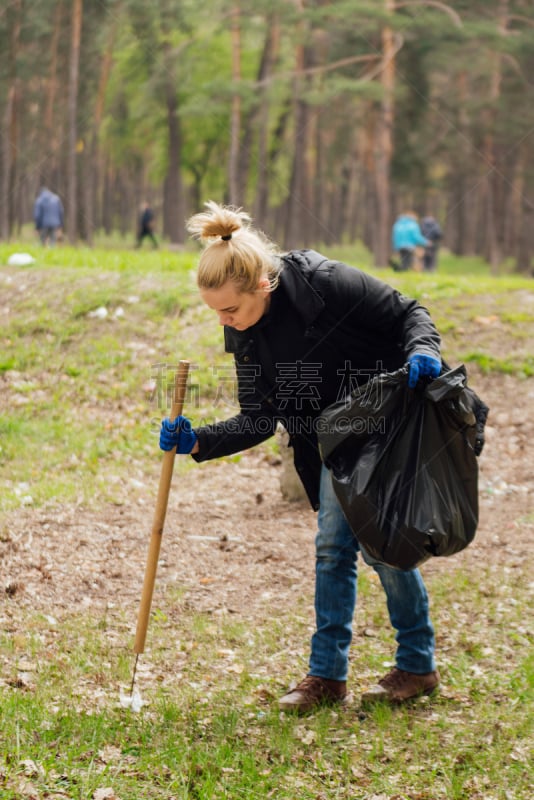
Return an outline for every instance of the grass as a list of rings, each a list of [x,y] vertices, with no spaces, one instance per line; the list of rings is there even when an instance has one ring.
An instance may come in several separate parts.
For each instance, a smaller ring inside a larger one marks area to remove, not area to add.
[[[6,587],[0,612],[0,798],[163,800],[231,798],[297,800],[526,800],[531,797],[533,660],[524,612],[533,589],[524,574],[512,568],[498,572],[481,567],[475,576],[453,571],[428,578],[445,686],[441,695],[398,710],[380,707],[364,712],[356,703],[343,712],[326,709],[302,720],[278,714],[273,700],[294,676],[296,662],[305,665],[311,598],[297,598],[288,614],[253,628],[232,617],[185,613],[181,594],[167,595],[165,609],[154,609],[149,652],[143,656],[137,681],[146,704],[137,715],[118,705],[119,690],[129,687],[133,656],[124,644],[132,631],[120,608],[109,602],[107,612],[58,610],[58,620],[21,607]],[[128,477],[155,482],[159,470],[154,439],[172,387],[173,367],[184,356],[193,359],[187,405],[194,419],[222,417],[235,410],[229,359],[223,355],[218,323],[199,303],[194,284],[195,253],[59,248],[49,250],[23,245],[37,260],[30,268],[0,267],[0,512],[56,502],[98,504],[128,502]],[[533,335],[532,280],[512,275],[493,277],[482,263],[443,256],[439,272],[433,275],[374,273],[427,304],[443,335],[446,355],[451,362],[465,361],[487,372],[532,376],[534,367],[528,344]],[[356,634],[351,669],[356,693],[383,670],[392,647],[374,574],[361,571],[359,618],[374,631],[371,649],[363,632]],[[364,250],[344,251],[346,260],[366,266]],[[0,244],[0,265],[21,247]],[[102,319],[92,313],[103,306],[109,312]]]
[[[527,800],[530,796],[529,768],[532,744],[531,704],[534,665],[520,607],[511,601],[526,588],[512,573],[502,580],[489,605],[479,594],[480,585],[494,586],[495,575],[481,573],[479,584],[456,574],[428,584],[435,601],[437,634],[444,657],[442,694],[396,710],[380,706],[363,712],[356,703],[345,711],[325,709],[303,719],[278,714],[272,701],[294,670],[295,655],[280,648],[281,642],[306,642],[308,621],[302,608],[282,621],[267,619],[258,631],[230,619],[180,613],[180,600],[165,614],[155,613],[151,629],[152,648],[137,681],[146,704],[139,714],[124,710],[117,702],[120,687],[128,686],[133,658],[119,646],[125,622],[113,609],[101,619],[90,614],[67,616],[58,625],[39,615],[27,618],[25,633],[16,640],[4,633],[1,652],[13,663],[12,687],[1,688],[0,753],[0,791],[6,800],[23,796],[85,798],[98,797],[97,791],[110,787],[121,800],[169,798],[342,798],[360,800],[377,797],[462,800],[470,798]],[[469,637],[438,608],[440,593],[454,597],[462,615],[470,612]],[[364,637],[356,637],[351,668],[356,685],[369,675],[370,665]],[[366,578],[361,583],[361,614],[374,613],[379,588]],[[390,649],[386,624],[382,624],[372,647],[379,671]],[[500,624],[487,625],[486,615],[500,614]]]
[[[95,496],[96,460],[100,477],[113,471],[117,455],[136,458],[153,449],[152,414],[162,415],[158,403],[166,405],[166,396],[172,389],[172,366],[187,354],[183,333],[183,316],[195,312],[198,301],[191,275],[193,256],[161,255],[156,263],[156,254],[124,253],[59,248],[36,252],[42,261],[28,268],[9,270],[1,276],[7,311],[2,322],[0,373],[10,377],[4,404],[0,400],[2,437],[0,444],[0,510],[20,503],[19,483],[30,482],[32,499],[38,504],[52,498],[67,502],[79,493],[78,479],[80,467],[89,474],[83,490],[86,501]],[[27,447],[39,451],[39,470],[20,457],[21,436]],[[16,247],[0,247],[0,262]],[[50,474],[61,465],[62,477],[51,481]],[[105,319],[94,315],[100,307],[108,310]],[[108,432],[105,441],[98,435],[104,425]],[[73,470],[63,463],[66,451]],[[155,390],[148,387],[154,379],[159,384]],[[203,372],[212,373],[206,360]]]
[[[107,499],[120,500],[120,489],[115,479],[117,458],[140,462],[153,450],[155,429],[172,393],[174,367],[182,357],[192,361],[188,406],[195,421],[210,420],[234,412],[237,405],[231,360],[222,351],[220,332],[214,315],[200,305],[194,281],[195,253],[61,247],[46,250],[35,245],[0,244],[0,263],[6,263],[11,253],[23,250],[35,255],[36,263],[27,268],[3,267],[0,277],[3,299],[0,374],[7,377],[1,409],[0,472],[0,511],[19,506],[21,496],[38,504],[54,499],[65,503],[80,495],[79,470],[84,472],[82,499],[89,503],[101,491]],[[474,273],[472,260],[452,260],[445,253],[438,274],[397,274],[388,269],[373,272],[428,306],[442,334],[444,355],[450,362],[464,362],[486,372],[498,372],[526,377],[534,375],[534,358],[529,344],[534,333],[531,280],[514,275],[494,277],[478,261]],[[332,254],[365,265],[370,257],[362,247]],[[27,453],[39,452],[39,468],[21,453],[21,437]],[[107,433],[105,443],[98,439],[103,426]]]

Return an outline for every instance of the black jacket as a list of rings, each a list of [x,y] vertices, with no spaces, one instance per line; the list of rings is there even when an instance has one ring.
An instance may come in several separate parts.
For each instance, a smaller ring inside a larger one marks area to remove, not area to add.
[[[353,267],[333,261],[311,250],[289,252],[282,259],[283,266],[279,285],[272,294],[269,312],[256,324],[244,331],[224,327],[226,351],[234,354],[237,376],[240,412],[228,420],[195,429],[199,442],[199,451],[193,458],[202,461],[234,453],[256,445],[274,434],[278,421],[288,430],[296,467],[313,507],[318,508],[321,461],[318,449],[315,422],[323,409],[381,372],[398,369],[414,351],[440,357],[440,339],[427,310],[416,301],[405,297],[387,284]]]

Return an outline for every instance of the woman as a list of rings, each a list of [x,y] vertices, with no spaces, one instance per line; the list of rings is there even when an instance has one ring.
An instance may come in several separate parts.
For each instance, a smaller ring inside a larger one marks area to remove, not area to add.
[[[436,377],[440,371],[440,339],[427,311],[386,284],[358,270],[307,249],[283,254],[252,225],[246,213],[209,202],[206,211],[190,218],[187,229],[205,245],[199,261],[197,282],[203,301],[217,314],[224,331],[226,351],[235,355],[240,413],[223,422],[194,429],[185,417],[162,421],[160,448],[190,455],[199,462],[234,453],[257,444],[274,434],[278,421],[288,429],[296,466],[313,508],[319,511],[316,544],[315,632],[312,636],[308,675],[279,701],[280,709],[306,712],[323,703],[345,702],[347,694],[348,659],[356,597],[357,538],[349,527],[334,494],[329,471],[321,464],[314,422],[325,407],[369,380],[370,376],[409,363],[409,385],[414,387],[421,376]],[[440,680],[434,664],[434,632],[429,616],[427,592],[418,570],[402,571],[377,562],[362,552],[362,556],[377,572],[385,591],[391,623],[396,630],[396,666],[363,696],[363,701],[385,700],[395,703],[436,690]]]

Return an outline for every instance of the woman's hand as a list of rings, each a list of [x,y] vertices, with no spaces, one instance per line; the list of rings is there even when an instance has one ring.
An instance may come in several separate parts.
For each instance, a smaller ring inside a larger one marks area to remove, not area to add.
[[[190,420],[181,415],[171,421],[167,416],[162,422],[160,433],[160,448],[165,451],[169,451],[176,447],[176,454],[189,454],[193,452],[198,452],[198,442],[197,437],[192,428]]]

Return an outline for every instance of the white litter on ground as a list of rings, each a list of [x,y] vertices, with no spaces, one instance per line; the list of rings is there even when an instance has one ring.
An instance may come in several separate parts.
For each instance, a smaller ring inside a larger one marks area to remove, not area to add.
[[[8,265],[13,266],[26,266],[35,263],[35,259],[30,255],[26,253],[15,253],[8,257]]]
[[[101,319],[105,319],[108,315],[108,311],[106,307],[102,306],[88,313],[88,317],[92,318]]]
[[[130,708],[133,712],[138,713],[141,709],[141,707],[145,704],[141,697],[140,693],[136,690],[131,694],[126,694],[121,691],[120,696],[120,703],[123,708]]]

